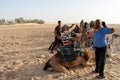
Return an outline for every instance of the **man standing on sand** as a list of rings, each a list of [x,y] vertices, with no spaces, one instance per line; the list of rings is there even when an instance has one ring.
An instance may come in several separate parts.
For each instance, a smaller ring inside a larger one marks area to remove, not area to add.
[[[99,73],[99,75],[95,77],[98,78],[105,78],[104,73],[104,69],[106,58],[107,44],[108,44],[106,38],[106,34],[110,34],[114,32],[115,32],[114,28],[109,28],[105,27],[107,28],[103,27],[102,28],[102,24],[100,20],[98,18],[95,22],[95,25],[96,23],[94,30],[95,28],[94,37],[93,43],[95,50],[95,56],[96,60],[95,58],[96,63],[96,67],[94,71],[92,72],[95,73]]]
[[[55,28],[54,32],[55,36],[55,41],[54,39],[53,45],[51,49],[51,53],[53,53],[54,48],[58,45],[60,44],[63,45],[61,39],[61,23],[63,22],[59,21],[58,20],[58,24]]]

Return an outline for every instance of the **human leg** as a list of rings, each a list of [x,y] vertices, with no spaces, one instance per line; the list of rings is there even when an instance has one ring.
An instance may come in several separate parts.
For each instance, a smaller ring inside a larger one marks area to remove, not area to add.
[[[99,48],[96,47],[95,52],[95,61],[96,65],[95,70],[97,72],[99,72],[99,66],[100,56],[100,52]]]
[[[104,70],[106,58],[106,55],[107,47],[105,46],[106,47],[102,47],[100,51],[101,51],[100,54],[100,68],[99,66],[100,72],[99,70],[99,75],[104,76]]]
[[[55,40],[52,45],[51,49],[51,53],[53,53],[53,51],[58,43],[58,40],[56,36],[55,39]]]

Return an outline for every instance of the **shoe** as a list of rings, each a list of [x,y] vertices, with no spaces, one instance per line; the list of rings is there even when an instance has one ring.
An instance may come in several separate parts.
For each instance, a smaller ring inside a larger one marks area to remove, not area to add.
[[[95,77],[101,79],[104,78],[106,77],[104,75],[99,75]]]
[[[93,73],[99,73],[99,71],[95,70],[93,71],[91,72]]]

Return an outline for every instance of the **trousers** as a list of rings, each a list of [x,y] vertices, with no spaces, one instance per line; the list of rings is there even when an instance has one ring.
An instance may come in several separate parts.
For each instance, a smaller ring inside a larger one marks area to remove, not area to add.
[[[106,58],[106,56],[107,46],[103,47],[100,48],[96,47],[95,48],[95,56],[96,66],[95,70],[99,72],[99,75],[104,75],[104,69]]]

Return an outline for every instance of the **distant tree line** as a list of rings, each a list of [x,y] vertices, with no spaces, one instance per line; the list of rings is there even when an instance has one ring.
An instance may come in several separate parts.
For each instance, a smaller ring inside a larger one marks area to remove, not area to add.
[[[7,25],[20,23],[31,23],[44,24],[45,22],[43,20],[39,19],[25,19],[22,17],[18,17],[20,18],[16,18],[13,20],[5,20],[4,18],[0,19],[0,25]]]

